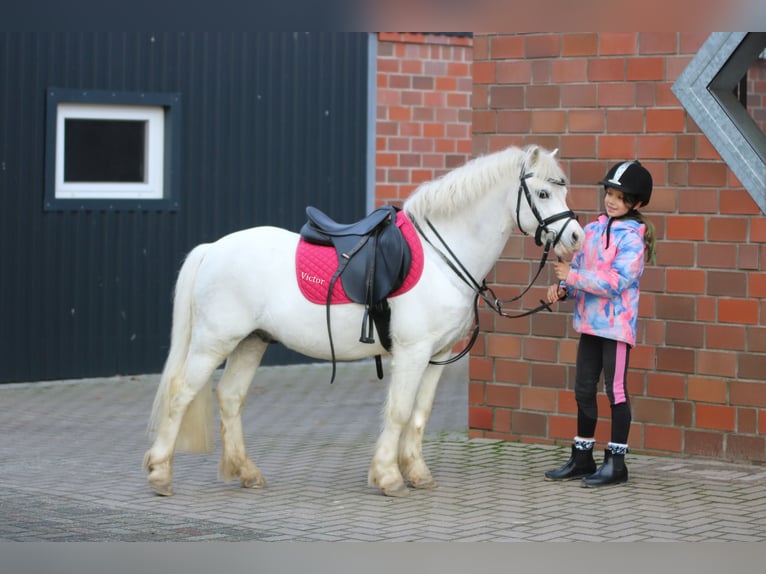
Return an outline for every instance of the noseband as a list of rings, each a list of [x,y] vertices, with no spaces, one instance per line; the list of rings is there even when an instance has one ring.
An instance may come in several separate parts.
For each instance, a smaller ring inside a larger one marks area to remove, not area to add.
[[[537,220],[538,224],[535,234],[535,241],[537,246],[543,246],[542,237],[543,232],[550,232],[548,226],[557,221],[563,219],[567,220],[556,235],[551,245],[554,248],[560,240],[565,230],[571,221],[576,220],[575,214],[570,210],[556,214],[544,219],[540,213],[532,199],[531,193],[525,181],[535,174],[529,172],[525,173],[525,165],[522,166],[519,189],[517,195],[516,218],[517,225],[520,231],[525,235],[530,234],[522,228],[520,217],[520,212],[522,192],[530,209]],[[563,179],[546,179],[549,183],[561,186],[566,185]]]

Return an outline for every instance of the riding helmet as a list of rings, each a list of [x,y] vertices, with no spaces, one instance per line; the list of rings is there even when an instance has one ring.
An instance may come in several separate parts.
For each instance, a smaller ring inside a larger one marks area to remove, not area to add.
[[[648,204],[651,197],[653,184],[652,177],[649,171],[636,160],[617,163],[611,167],[604,178],[599,184],[619,190],[626,194],[633,196],[644,205]]]

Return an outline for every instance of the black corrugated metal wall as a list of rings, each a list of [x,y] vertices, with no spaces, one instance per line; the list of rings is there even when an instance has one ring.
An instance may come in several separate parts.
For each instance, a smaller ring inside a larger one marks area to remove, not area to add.
[[[316,205],[343,221],[352,221],[366,212],[368,60],[367,33],[4,33],[0,33],[0,362],[0,382],[86,377],[156,372],[162,368],[169,341],[171,301],[176,273],[186,253],[196,244],[212,240],[237,229],[266,224],[297,230],[303,222],[305,205]],[[180,207],[177,211],[43,211],[46,87],[180,93],[182,101]],[[267,353],[266,363],[298,362],[303,358],[277,346]]]

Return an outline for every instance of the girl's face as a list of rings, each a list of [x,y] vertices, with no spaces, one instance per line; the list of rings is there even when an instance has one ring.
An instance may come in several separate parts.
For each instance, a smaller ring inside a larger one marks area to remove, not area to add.
[[[627,214],[630,209],[629,204],[625,202],[625,197],[622,191],[609,187],[608,186],[605,191],[605,196],[604,200],[606,213],[611,218],[618,218]]]

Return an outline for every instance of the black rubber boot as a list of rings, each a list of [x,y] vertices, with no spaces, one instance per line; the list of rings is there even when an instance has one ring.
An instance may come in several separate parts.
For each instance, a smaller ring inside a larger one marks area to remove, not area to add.
[[[627,482],[628,478],[628,470],[624,460],[625,454],[614,454],[607,448],[605,455],[603,464],[592,474],[583,478],[582,482],[582,486],[587,487],[596,487]]]
[[[572,445],[572,450],[570,458],[564,465],[557,469],[544,472],[545,480],[570,480],[584,477],[593,473],[596,469],[596,464],[593,458],[592,449],[585,450],[581,450]]]

